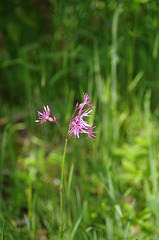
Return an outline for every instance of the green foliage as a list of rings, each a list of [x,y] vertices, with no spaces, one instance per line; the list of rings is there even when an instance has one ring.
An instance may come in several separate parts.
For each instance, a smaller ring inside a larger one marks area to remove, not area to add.
[[[159,5],[157,1],[143,0],[124,1],[110,0],[65,1],[49,0],[40,0],[19,1],[8,0],[0,2],[0,100],[1,107],[0,120],[0,239],[11,240],[19,239],[30,240],[37,239],[50,240],[59,239],[60,212],[59,191],[64,141],[57,127],[48,123],[37,126],[34,122],[37,118],[36,110],[42,110],[43,105],[49,105],[52,113],[58,120],[64,131],[67,132],[68,124],[76,103],[81,101],[83,92],[88,92],[91,100],[96,107],[91,120],[97,127],[97,138],[93,143],[82,136],[78,139],[71,138],[68,142],[64,175],[64,239],[105,240],[124,240],[159,239],[159,160],[158,139],[159,128],[158,93],[159,87],[158,83],[159,73],[158,63],[159,35],[159,24],[158,17]]]

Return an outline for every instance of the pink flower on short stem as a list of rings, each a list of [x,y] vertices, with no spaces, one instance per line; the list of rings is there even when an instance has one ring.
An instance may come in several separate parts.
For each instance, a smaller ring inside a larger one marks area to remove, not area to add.
[[[41,124],[47,121],[47,120],[53,123],[57,123],[57,121],[55,117],[53,118],[50,117],[50,109],[48,105],[47,106],[46,108],[44,105],[44,108],[43,113],[42,113],[38,111],[38,114],[39,120],[34,121],[37,122],[39,124]]]

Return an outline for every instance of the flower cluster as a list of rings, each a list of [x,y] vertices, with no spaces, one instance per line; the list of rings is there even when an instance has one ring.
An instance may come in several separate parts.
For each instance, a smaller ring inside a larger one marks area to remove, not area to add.
[[[93,130],[95,127],[96,126],[92,127],[92,124],[90,124],[82,118],[86,117],[90,117],[90,112],[91,114],[92,110],[91,108],[96,108],[94,107],[93,107],[89,100],[89,97],[87,93],[83,94],[84,101],[83,102],[79,104],[78,102],[76,105],[75,110],[73,114],[71,119],[69,120],[70,122],[69,126],[68,137],[67,137],[63,134],[62,130],[57,121],[55,115],[52,119],[50,116],[50,110],[49,106],[45,107],[44,105],[44,108],[43,113],[42,113],[38,111],[38,114],[39,120],[34,121],[37,122],[39,124],[41,124],[47,121],[47,120],[58,125],[59,128],[66,140],[73,135],[74,135],[74,138],[79,138],[79,134],[81,133],[83,134],[87,134],[87,137],[92,139],[93,140],[97,137],[94,135],[98,132]],[[90,107],[88,109],[84,109],[85,107],[86,106]]]
[[[95,131],[94,133],[93,129],[96,127],[92,127],[92,124],[90,124],[82,118],[87,117],[91,116],[89,115],[92,111],[91,107],[92,108],[96,108],[91,105],[93,104],[90,104],[89,97],[87,93],[83,94],[84,102],[83,102],[80,104],[77,103],[76,106],[74,113],[71,119],[70,118],[70,123],[69,125],[70,129],[68,133],[69,136],[73,134],[74,134],[74,138],[79,138],[79,133],[88,134],[88,138],[92,138],[90,139],[94,140],[92,139],[97,137],[93,134],[98,133]],[[84,107],[87,105],[89,107],[88,109],[84,109]],[[74,118],[74,116],[77,111],[78,111],[78,113]]]

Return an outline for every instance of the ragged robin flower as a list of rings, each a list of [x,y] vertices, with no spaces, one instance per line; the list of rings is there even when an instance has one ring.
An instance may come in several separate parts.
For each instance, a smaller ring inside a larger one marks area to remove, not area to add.
[[[52,119],[50,116],[50,109],[48,105],[47,106],[46,108],[44,105],[44,108],[43,113],[42,113],[38,111],[39,120],[34,121],[37,122],[39,124],[41,124],[47,121],[47,120],[53,123],[57,124],[61,132],[65,139],[69,139],[73,134],[75,139],[80,137],[80,134],[86,134],[89,136],[86,136],[92,140],[93,140],[97,137],[94,135],[98,132],[93,130],[95,127],[96,126],[92,127],[93,124],[88,123],[86,120],[83,119],[86,117],[90,117],[91,112],[94,111],[90,108],[95,108],[90,102],[88,99],[89,99],[89,97],[87,93],[83,94],[84,101],[81,104],[77,103],[73,114],[70,120],[69,127],[68,135],[66,136],[64,135],[62,130],[60,126],[57,121],[55,115]],[[88,107],[88,109],[84,109],[87,105]]]
[[[96,108],[90,104],[90,101],[88,101],[89,97],[87,93],[83,94],[84,102],[83,102],[79,104],[77,102],[76,107],[74,113],[71,119],[70,118],[70,123],[69,125],[70,129],[68,133],[69,136],[74,135],[74,138],[79,138],[80,134],[79,136],[80,133],[84,134],[88,134],[88,138],[91,138],[91,140],[95,140],[93,139],[97,137],[93,134],[97,133],[97,131],[92,131],[95,127],[96,126],[92,127],[92,124],[90,124],[82,118],[86,117],[90,117],[90,115],[89,114],[93,111],[89,109],[92,108]],[[86,104],[89,108],[88,109],[84,109],[84,108]],[[74,116],[78,110],[77,116],[76,114],[75,118]]]
[[[39,123],[37,124],[41,124],[47,121],[47,120],[53,123],[57,123],[57,121],[55,117],[53,118],[50,117],[50,109],[48,105],[47,106],[46,108],[44,105],[44,108],[43,113],[42,113],[38,111],[38,114],[39,120],[34,121]]]

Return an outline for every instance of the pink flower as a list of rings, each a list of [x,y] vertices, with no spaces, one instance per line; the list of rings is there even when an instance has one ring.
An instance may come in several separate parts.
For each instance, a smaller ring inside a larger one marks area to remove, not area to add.
[[[76,107],[71,119],[70,118],[70,123],[69,125],[70,129],[68,133],[69,137],[70,136],[73,134],[74,134],[74,138],[79,138],[79,134],[81,133],[84,134],[88,134],[88,137],[92,139],[92,141],[94,136],[94,138],[97,136],[93,135],[98,132],[96,132],[91,131],[96,127],[92,127],[92,124],[90,124],[82,118],[86,117],[90,117],[90,115],[89,114],[93,111],[89,109],[91,108],[85,109],[84,108],[86,104],[88,106],[94,108],[90,102],[88,101],[89,97],[87,93],[85,95],[83,92],[84,102],[80,104],[78,104],[77,102]],[[78,114],[74,117],[75,113],[79,110]]]
[[[68,133],[69,137],[71,134],[74,134],[75,138],[74,136],[75,139],[76,137],[79,138],[79,134],[82,130],[82,129],[79,122],[76,123],[76,121],[72,121],[70,124],[70,131]]]
[[[85,133],[86,129],[92,125],[90,124],[89,124],[84,120],[81,118],[78,117],[80,116],[76,116],[74,120],[71,122],[69,126],[70,126],[70,131],[68,133],[69,137],[71,134],[74,134],[75,138],[74,136],[75,139],[76,137],[79,138],[79,133]]]
[[[88,138],[91,138],[92,141],[96,140],[95,139],[93,139],[97,137],[93,134],[97,133],[97,131],[93,132],[95,131],[92,131],[96,126],[93,127],[88,129],[89,130],[85,132],[88,134]]]
[[[90,107],[94,108],[96,107],[92,106],[92,103],[91,105],[89,100],[88,102],[89,97],[87,93],[84,94],[83,92],[84,103],[83,101],[79,106],[80,110],[79,109],[79,113],[81,113],[85,105],[89,106]]]
[[[47,106],[46,108],[44,105],[44,108],[43,113],[42,113],[38,111],[38,114],[39,120],[34,121],[39,123],[37,124],[42,124],[43,123],[47,121],[45,120],[47,120],[53,123],[57,123],[57,121],[55,117],[53,118],[50,117],[50,109],[48,105]]]
[[[55,115],[52,119],[52,117],[50,117],[50,109],[48,105],[47,106],[46,108],[44,105],[44,109],[43,112],[39,112],[38,110],[38,115],[39,119],[34,122],[38,122],[36,123],[41,124],[47,121],[47,120],[53,123],[57,124],[64,138],[68,140],[73,134],[75,139],[80,137],[80,134],[87,134],[89,139],[90,137],[92,141],[93,140],[97,137],[94,135],[98,132],[97,131],[93,131],[94,128],[92,123],[90,123],[83,118],[88,117],[92,116],[90,115],[93,110],[90,108],[94,108],[88,99],[89,99],[89,97],[87,93],[83,94],[84,101],[83,102],[79,104],[79,103],[76,104],[74,112],[70,120],[69,121],[69,129],[68,134],[69,135],[65,136],[60,126],[57,121]],[[86,110],[85,107],[88,106],[88,107]]]

